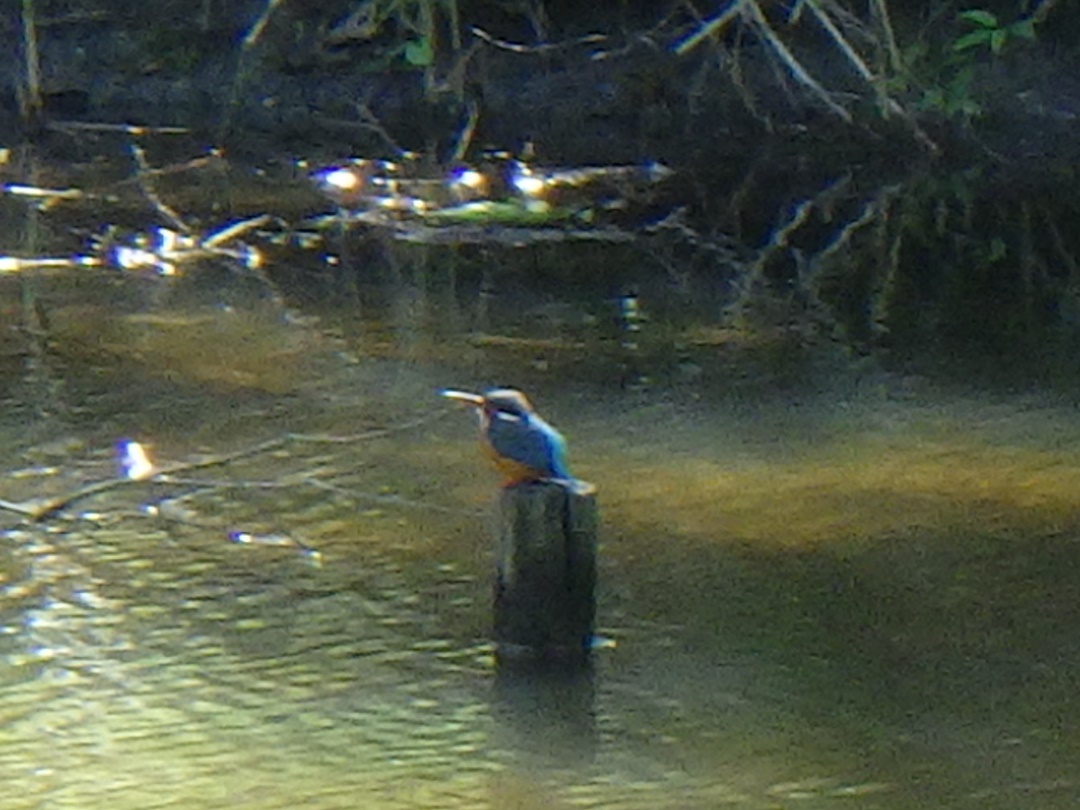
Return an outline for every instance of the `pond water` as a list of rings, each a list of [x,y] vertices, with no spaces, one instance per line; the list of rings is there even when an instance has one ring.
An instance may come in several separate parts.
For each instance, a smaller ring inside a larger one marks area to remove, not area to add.
[[[30,507],[97,481],[117,481],[116,442],[138,439],[169,476],[105,486],[33,522],[9,508],[0,514],[0,808],[29,808],[702,808],[1074,808],[1080,796],[1080,641],[1080,420],[1070,399],[1047,390],[988,390],[883,372],[837,348],[763,338],[723,327],[718,290],[649,286],[647,261],[615,246],[539,249],[451,255],[419,248],[405,253],[384,246],[331,263],[290,253],[277,268],[289,309],[256,278],[211,264],[175,280],[95,269],[0,276],[5,326],[0,425],[4,503]],[[491,642],[492,504],[498,483],[477,449],[472,419],[436,396],[442,386],[478,387],[514,381],[568,437],[575,474],[598,485],[602,514],[597,631],[608,640],[585,673],[517,672],[496,667]],[[598,269],[595,278],[566,280],[561,262]],[[5,253],[26,245],[27,221],[18,219]],[[231,543],[232,531],[290,541]]]

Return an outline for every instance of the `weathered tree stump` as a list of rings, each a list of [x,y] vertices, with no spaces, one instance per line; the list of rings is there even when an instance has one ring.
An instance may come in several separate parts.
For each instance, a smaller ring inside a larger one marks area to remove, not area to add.
[[[586,657],[592,645],[595,614],[596,550],[598,518],[595,487],[583,482],[534,481],[503,488],[498,503],[498,532],[494,614],[494,633],[500,657]]]

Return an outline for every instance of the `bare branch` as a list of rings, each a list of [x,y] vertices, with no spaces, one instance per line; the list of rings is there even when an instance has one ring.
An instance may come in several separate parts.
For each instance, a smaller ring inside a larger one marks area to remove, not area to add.
[[[498,48],[521,54],[539,53],[554,50],[567,48],[585,44],[592,44],[607,41],[607,36],[599,34],[589,34],[563,43],[543,43],[532,46],[515,43],[496,38],[482,29],[474,26],[469,29],[474,35],[491,45]]]
[[[847,123],[852,123],[852,116],[847,110],[835,102],[825,88],[815,79],[808,72],[772,28],[757,4],[751,0],[745,4],[753,23],[761,35],[776,53],[795,79],[805,86],[835,114]]]
[[[174,210],[165,204],[147,182],[153,171],[146,160],[145,151],[133,141],[130,146],[130,150],[135,161],[137,169],[136,179],[139,187],[143,194],[160,214],[172,224],[175,229],[185,234],[191,235],[192,230]]]
[[[729,6],[717,16],[703,24],[699,29],[676,45],[673,50],[679,55],[683,55],[698,45],[704,40],[722,32],[725,27],[742,12],[746,0],[732,0]]]
[[[40,522],[49,518],[76,502],[111,490],[147,482],[160,483],[173,483],[175,476],[192,471],[225,465],[282,448],[291,442],[306,443],[348,444],[377,439],[414,429],[419,426],[444,418],[447,414],[443,412],[436,412],[390,427],[371,430],[349,435],[317,434],[287,434],[229,453],[209,455],[193,461],[179,463],[163,467],[151,476],[136,479],[116,477],[92,482],[63,494],[49,498],[17,502],[0,500],[0,509],[22,515],[34,522]]]

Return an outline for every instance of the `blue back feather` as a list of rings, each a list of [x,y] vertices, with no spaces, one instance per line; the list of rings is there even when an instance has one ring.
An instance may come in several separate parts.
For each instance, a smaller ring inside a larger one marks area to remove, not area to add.
[[[513,414],[496,411],[489,415],[487,437],[495,451],[500,455],[531,467],[546,478],[572,479],[566,460],[566,443],[561,434],[540,417],[533,414]]]

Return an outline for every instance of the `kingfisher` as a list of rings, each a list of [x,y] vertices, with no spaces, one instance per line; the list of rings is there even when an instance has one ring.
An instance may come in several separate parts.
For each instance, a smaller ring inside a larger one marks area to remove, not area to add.
[[[511,388],[496,388],[482,395],[450,389],[442,390],[441,395],[475,407],[479,416],[481,439],[485,450],[504,479],[503,487],[510,487],[525,482],[543,480],[576,483],[567,466],[565,439],[556,429],[540,417],[528,399],[521,391]]]

